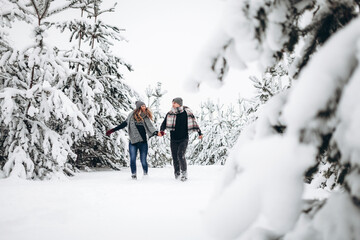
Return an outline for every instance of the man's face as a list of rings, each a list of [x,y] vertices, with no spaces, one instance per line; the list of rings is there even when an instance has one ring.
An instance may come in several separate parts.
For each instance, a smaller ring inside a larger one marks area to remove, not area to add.
[[[172,107],[175,108],[177,108],[181,106],[177,103],[173,101],[172,103]]]

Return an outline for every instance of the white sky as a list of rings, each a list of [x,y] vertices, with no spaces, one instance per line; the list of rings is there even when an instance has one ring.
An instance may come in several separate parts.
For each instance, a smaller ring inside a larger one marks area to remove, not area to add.
[[[224,1],[218,0],[119,0],[115,13],[110,13],[103,19],[126,30],[125,35],[129,42],[116,48],[116,53],[128,60],[133,66],[136,71],[126,74],[126,81],[141,94],[145,93],[145,88],[150,84],[154,86],[158,81],[163,83],[164,89],[168,91],[162,103],[164,111],[169,110],[172,98],[180,96],[184,99],[184,104],[198,110],[201,101],[211,98],[226,103],[235,102],[239,95],[246,97],[251,96],[253,88],[248,77],[249,71],[243,72],[232,70],[228,76],[226,83],[221,89],[214,89],[206,84],[202,85],[199,92],[195,93],[186,92],[184,85],[196,67],[195,63],[199,58],[201,52],[218,26],[221,18]],[[106,0],[106,4],[111,0]]]
[[[162,104],[163,111],[167,111],[171,106],[171,100],[176,97],[182,97],[186,105],[198,111],[201,102],[211,98],[216,102],[219,98],[222,103],[235,103],[238,96],[248,97],[252,95],[253,88],[251,82],[248,78],[250,72],[254,75],[254,70],[241,71],[231,70],[223,87],[216,89],[205,84],[201,85],[199,93],[189,92],[184,89],[184,85],[196,68],[195,62],[199,61],[200,52],[204,51],[204,47],[214,33],[220,22],[224,1],[218,0],[117,0],[116,12],[104,14],[102,18],[105,22],[126,30],[123,34],[129,42],[116,43],[113,50],[116,54],[133,65],[135,71],[125,74],[125,80],[131,86],[145,99],[145,90],[148,85],[156,86],[156,82],[163,82],[163,89],[168,92],[164,97]],[[29,36],[31,27],[24,25],[13,25],[19,37],[14,41],[24,47],[28,44],[24,36]],[[64,38],[51,39],[51,43],[58,45],[68,42],[68,36],[63,34]],[[79,18],[80,12],[69,12],[58,17],[64,18],[73,13],[75,18]],[[115,1],[105,0],[103,6],[111,6]],[[57,34],[51,31],[50,35]]]

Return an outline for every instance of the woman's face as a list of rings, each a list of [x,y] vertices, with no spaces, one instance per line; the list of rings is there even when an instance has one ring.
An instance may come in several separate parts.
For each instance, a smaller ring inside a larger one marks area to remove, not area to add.
[[[175,102],[172,102],[172,106],[173,108],[177,108],[181,106],[177,103]]]
[[[144,112],[145,112],[146,108],[146,105],[142,105],[141,107],[141,111]]]

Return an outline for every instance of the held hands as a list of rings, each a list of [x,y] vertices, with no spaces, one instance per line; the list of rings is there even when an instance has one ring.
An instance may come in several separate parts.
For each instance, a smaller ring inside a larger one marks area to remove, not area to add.
[[[159,131],[157,135],[157,136],[161,137],[165,135],[165,132],[163,131]],[[202,140],[203,136],[204,135],[199,135],[199,139]]]
[[[109,129],[106,133],[106,136],[110,136],[110,134],[114,132],[112,128],[110,131]]]

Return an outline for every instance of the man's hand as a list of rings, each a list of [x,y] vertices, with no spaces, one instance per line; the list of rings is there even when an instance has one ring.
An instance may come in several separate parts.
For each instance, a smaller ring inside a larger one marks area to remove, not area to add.
[[[199,135],[199,139],[202,140],[203,136],[204,135]]]

